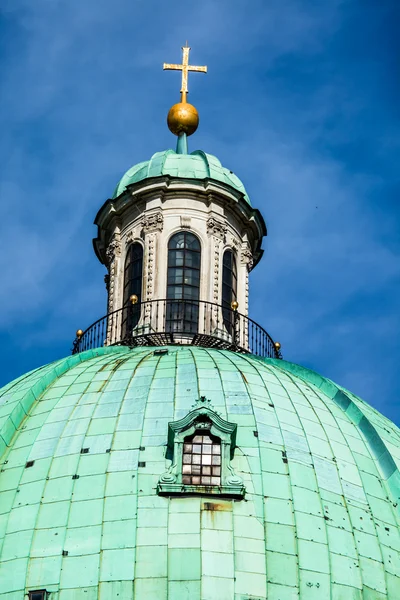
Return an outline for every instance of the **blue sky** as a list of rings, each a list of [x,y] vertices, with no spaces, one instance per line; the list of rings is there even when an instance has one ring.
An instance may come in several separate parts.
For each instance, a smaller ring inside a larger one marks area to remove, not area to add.
[[[399,8],[396,0],[326,0],[218,0],[158,2],[151,0],[3,0],[0,15],[1,156],[0,191],[1,196],[0,384],[38,366],[68,354],[76,328],[85,327],[105,312],[104,268],[92,253],[93,219],[99,207],[111,195],[118,179],[129,167],[176,143],[164,123],[169,107],[178,99],[179,74],[162,72],[162,62],[179,62],[181,45],[189,39],[193,64],[208,64],[209,74],[190,76],[190,99],[200,111],[200,129],[190,140],[190,150],[201,149],[216,155],[243,180],[254,205],[262,211],[268,226],[264,258],[251,275],[251,315],[282,343],[285,358],[315,369],[358,394],[400,424],[398,363],[400,359],[398,339],[400,294],[399,177]]]

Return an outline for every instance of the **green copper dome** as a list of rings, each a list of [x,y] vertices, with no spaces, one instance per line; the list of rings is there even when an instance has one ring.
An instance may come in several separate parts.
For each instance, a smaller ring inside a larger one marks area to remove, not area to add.
[[[0,390],[1,463],[0,484],[0,600],[22,600],[29,591],[46,589],[50,600],[163,600],[266,600],[398,600],[400,596],[400,532],[399,501],[400,431],[396,426],[358,398],[315,373],[287,362],[199,347],[175,346],[159,348],[115,347],[86,351],[31,372]],[[236,439],[231,466],[246,488],[245,499],[238,500],[208,495],[159,497],[156,484],[171,462],[165,458],[169,423],[183,421],[201,395],[211,401],[221,423],[237,424]]]
[[[179,154],[171,149],[154,154],[150,160],[142,162],[130,168],[124,175],[119,182],[113,194],[114,199],[124,192],[127,186],[145,179],[165,175],[187,179],[203,179],[210,178],[230,186],[243,194],[246,200],[250,205],[250,200],[247,194],[244,186],[240,179],[230,170],[222,166],[220,162],[216,157],[199,150],[195,151],[190,154]]]

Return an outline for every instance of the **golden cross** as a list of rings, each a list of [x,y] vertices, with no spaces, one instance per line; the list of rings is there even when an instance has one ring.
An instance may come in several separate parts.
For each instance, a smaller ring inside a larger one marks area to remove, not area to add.
[[[188,71],[202,72],[207,73],[207,66],[195,66],[189,65],[189,53],[190,49],[186,41],[186,46],[182,47],[183,53],[182,64],[170,64],[164,63],[163,68],[165,70],[182,70],[181,95],[181,102],[186,102],[186,98],[188,91]]]

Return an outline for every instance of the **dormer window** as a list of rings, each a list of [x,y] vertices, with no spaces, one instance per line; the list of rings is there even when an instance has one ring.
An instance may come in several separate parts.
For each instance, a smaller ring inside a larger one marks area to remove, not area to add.
[[[41,589],[43,590],[29,591],[28,594],[29,600],[46,600],[47,598],[47,592],[45,589]]]
[[[168,430],[168,441],[166,458],[170,460],[171,464],[167,472],[160,477],[157,489],[159,495],[195,494],[212,495],[219,495],[227,497],[243,498],[245,493],[243,482],[234,472],[231,462],[234,456],[237,425],[224,420],[212,407],[209,400],[202,396],[196,403],[193,410],[181,420],[169,423]]]

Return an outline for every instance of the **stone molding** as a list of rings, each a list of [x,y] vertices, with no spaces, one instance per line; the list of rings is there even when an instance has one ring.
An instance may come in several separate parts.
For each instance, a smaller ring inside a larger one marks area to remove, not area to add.
[[[156,231],[162,231],[163,229],[164,220],[163,215],[161,211],[152,214],[144,215],[141,221],[141,225],[145,233]]]
[[[208,235],[214,235],[223,241],[228,230],[227,225],[223,222],[218,220],[211,216],[207,221],[207,231]]]

